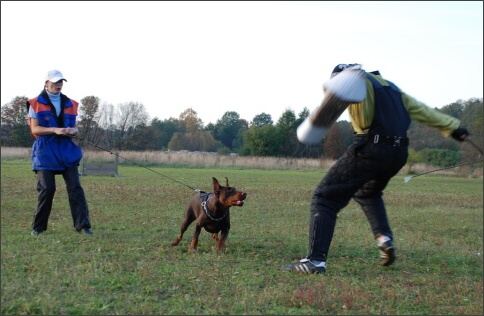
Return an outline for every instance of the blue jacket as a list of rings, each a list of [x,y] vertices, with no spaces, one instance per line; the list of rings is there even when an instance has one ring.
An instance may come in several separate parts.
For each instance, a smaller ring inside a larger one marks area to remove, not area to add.
[[[32,147],[32,152],[31,157],[33,170],[43,170],[62,171],[73,166],[78,166],[83,155],[81,147],[77,145],[73,142],[71,137],[53,134],[47,135],[37,135],[33,134],[36,139]],[[40,95],[28,101],[36,114],[40,126],[47,127],[75,127],[78,113],[78,103],[61,93],[61,112],[59,116],[56,115],[54,107],[45,91],[43,91]]]

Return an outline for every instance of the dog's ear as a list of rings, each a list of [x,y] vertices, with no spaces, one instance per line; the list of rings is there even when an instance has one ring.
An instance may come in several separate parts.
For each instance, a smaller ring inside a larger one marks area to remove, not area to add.
[[[220,185],[218,181],[215,177],[212,177],[213,185],[213,191],[214,193],[218,193],[220,190]]]
[[[226,185],[228,188],[229,184],[228,179],[229,178],[225,177],[226,181]]]

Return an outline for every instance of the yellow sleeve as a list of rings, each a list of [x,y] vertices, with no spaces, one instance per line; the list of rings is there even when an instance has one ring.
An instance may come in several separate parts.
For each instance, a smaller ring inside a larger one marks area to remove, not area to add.
[[[411,96],[403,92],[402,91],[402,96],[403,102],[409,114],[411,119],[416,121],[427,126],[435,128],[439,130],[445,137],[449,137],[452,133],[452,132],[458,128],[460,124],[460,120],[453,117],[440,112],[435,109],[429,107],[425,104],[417,100]]]
[[[460,124],[460,120],[440,112],[435,109],[431,108],[400,90],[404,105],[409,114],[411,119],[430,127],[438,129],[445,137],[449,137],[454,130],[458,128]],[[351,121],[354,131],[358,134],[364,134],[368,132],[373,120],[375,108],[374,91],[371,82],[367,78],[366,82],[367,88],[367,98],[362,102],[349,105],[348,109]],[[380,75],[373,75],[382,85],[389,85]]]

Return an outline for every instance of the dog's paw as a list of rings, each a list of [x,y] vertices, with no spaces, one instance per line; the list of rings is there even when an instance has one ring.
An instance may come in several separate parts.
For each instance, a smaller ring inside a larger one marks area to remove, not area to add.
[[[218,236],[218,233],[213,233],[212,236],[213,239],[217,242],[220,240]]]

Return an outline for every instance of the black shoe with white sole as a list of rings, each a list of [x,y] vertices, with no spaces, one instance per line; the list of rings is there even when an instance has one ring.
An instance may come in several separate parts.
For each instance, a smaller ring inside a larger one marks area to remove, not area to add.
[[[283,264],[282,269],[288,271],[293,271],[301,273],[310,274],[320,274],[325,273],[326,264],[325,262],[321,262],[316,265],[308,259],[304,257],[299,263],[293,264],[284,265]]]

